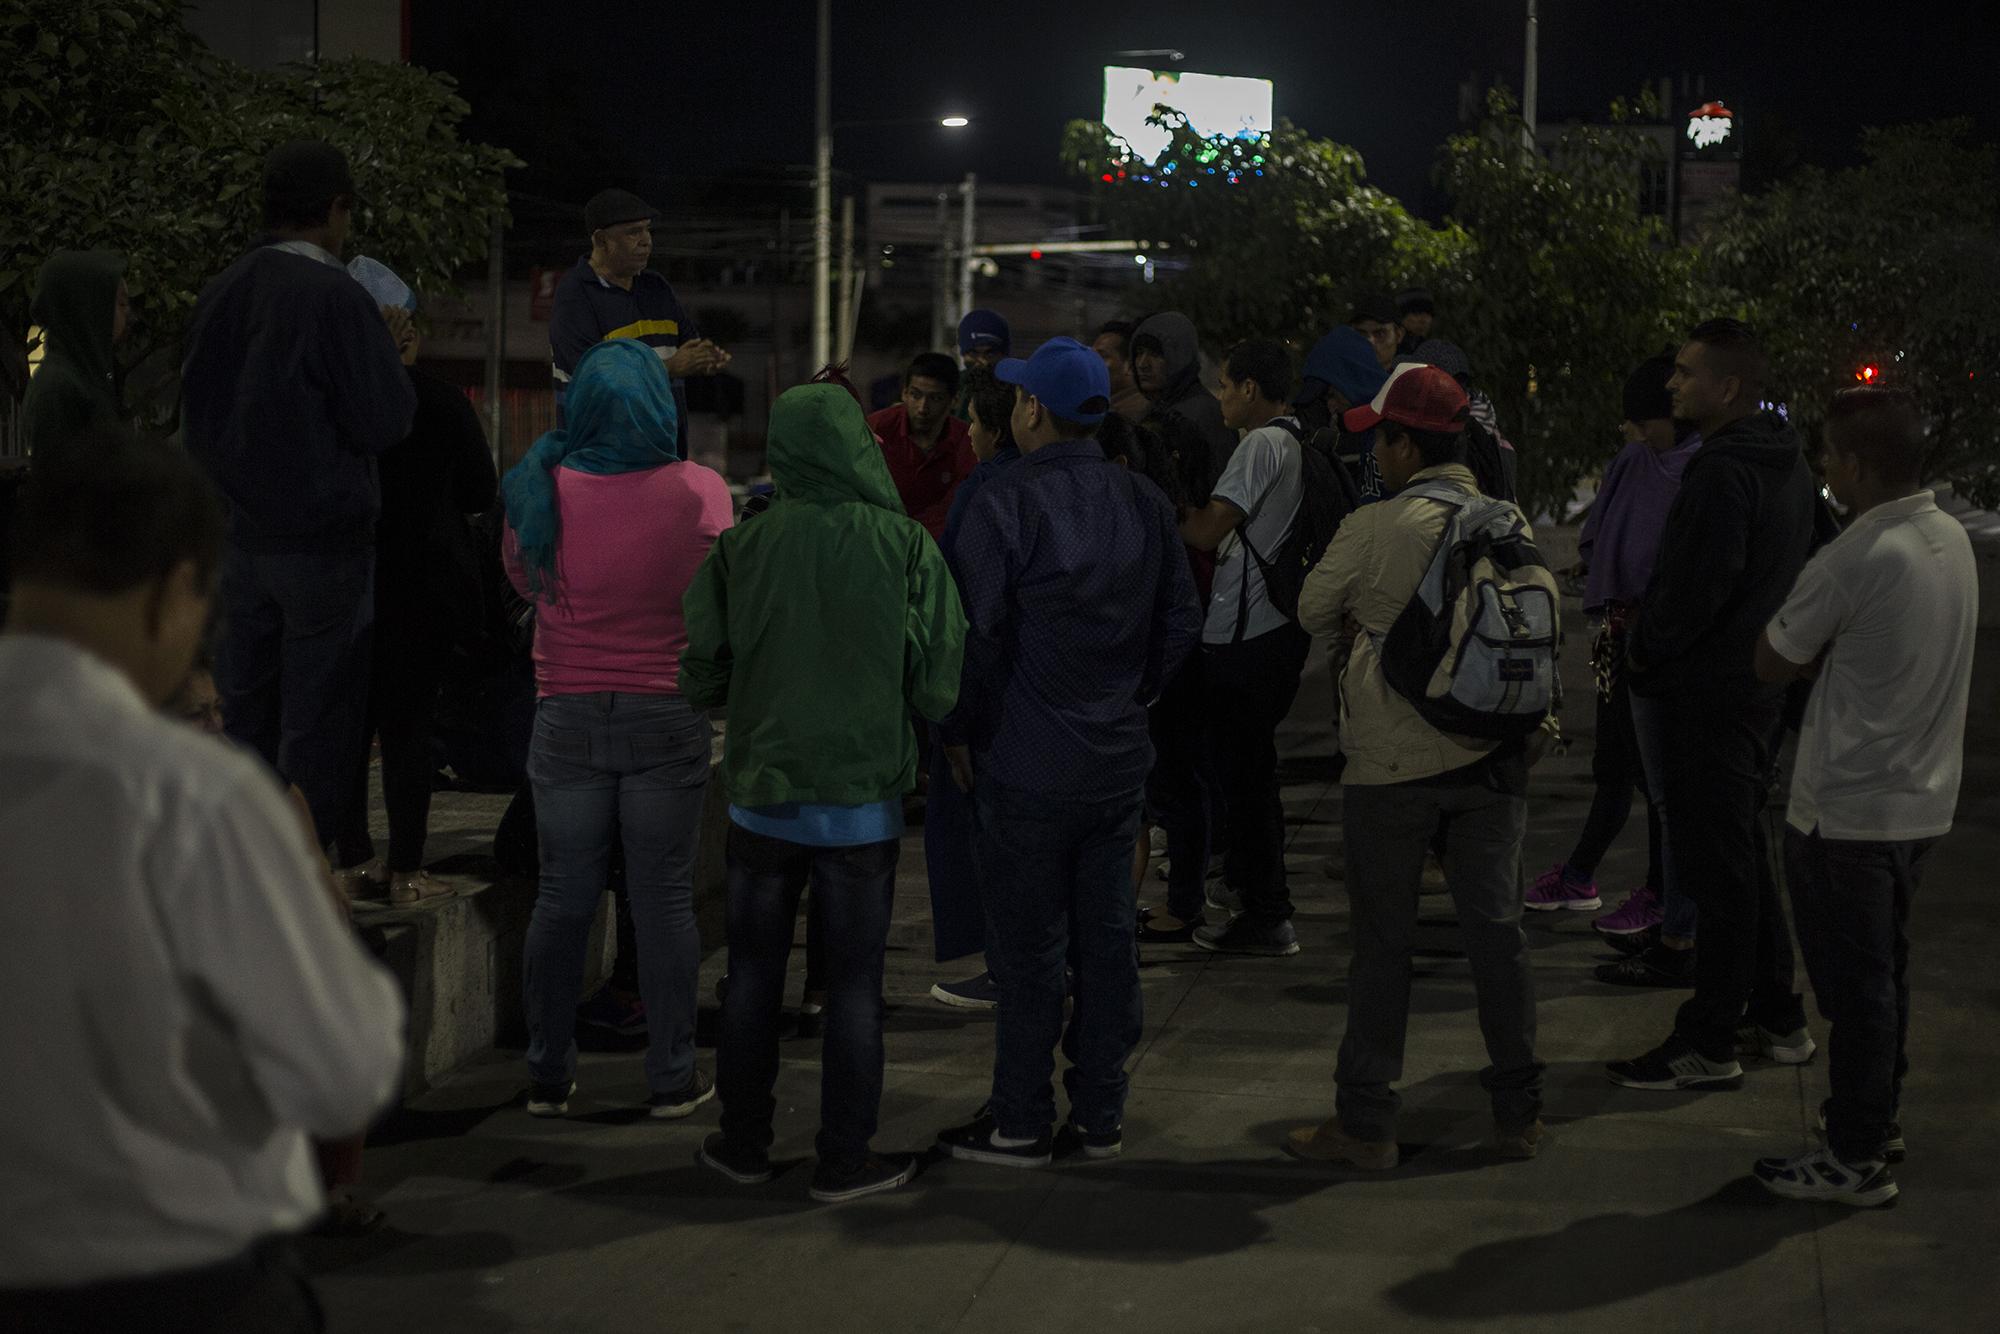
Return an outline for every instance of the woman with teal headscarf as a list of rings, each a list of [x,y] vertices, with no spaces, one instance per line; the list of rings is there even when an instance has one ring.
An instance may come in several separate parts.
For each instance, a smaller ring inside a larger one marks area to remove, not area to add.
[[[541,877],[527,938],[524,998],[529,1032],[530,1114],[561,1116],[574,1090],[574,1029],[589,934],[616,836],[621,838],[638,962],[652,1116],[683,1117],[712,1096],[712,1078],[695,1066],[694,1029],[700,948],[693,910],[693,872],[713,735],[706,715],[681,699],[676,678],[686,638],[682,597],[716,538],[732,522],[732,498],[719,474],[678,457],[676,408],[668,375],[654,351],[633,339],[598,343],[580,359],[568,390],[565,427],[542,436],[504,479],[506,565],[512,582],[537,608],[534,652],[539,700],[528,766],[540,849]]]

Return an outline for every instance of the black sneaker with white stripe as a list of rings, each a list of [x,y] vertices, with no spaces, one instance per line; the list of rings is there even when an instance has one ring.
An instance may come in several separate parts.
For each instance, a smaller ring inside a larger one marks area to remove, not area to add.
[[[1060,1161],[1077,1158],[1099,1161],[1117,1158],[1122,1152],[1122,1127],[1104,1131],[1088,1131],[1069,1121],[1055,1132],[1051,1152],[1053,1160]]]
[[[1608,1063],[1606,1069],[1612,1082],[1633,1089],[1660,1091],[1741,1087],[1742,1067],[1736,1060],[1716,1061],[1705,1057],[1675,1033],[1656,1048],[1634,1059]]]
[[[1860,1164],[1847,1164],[1822,1147],[1790,1158],[1773,1157],[1757,1160],[1752,1175],[1772,1193],[1791,1199],[1828,1202],[1857,1207],[1876,1207],[1891,1202],[1900,1190],[1886,1163],[1879,1160]]]
[[[996,1118],[984,1113],[968,1124],[943,1131],[938,1135],[938,1144],[951,1158],[997,1166],[1034,1169],[1049,1166],[1052,1156],[1053,1136],[1047,1130],[1029,1144],[1003,1144],[995,1142],[998,1134]]]
[[[809,1190],[810,1198],[822,1203],[838,1203],[897,1188],[912,1180],[917,1171],[917,1159],[911,1154],[878,1155],[870,1153],[860,1164],[837,1166],[822,1162],[816,1172]]]

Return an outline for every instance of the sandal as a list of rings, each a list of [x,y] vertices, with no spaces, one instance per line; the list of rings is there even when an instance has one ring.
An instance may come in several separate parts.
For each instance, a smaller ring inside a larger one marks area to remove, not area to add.
[[[389,886],[391,878],[383,860],[379,857],[355,866],[337,869],[334,873],[335,881],[349,899],[380,897]]]
[[[432,878],[426,871],[420,870],[413,872],[399,872],[389,878],[389,896],[392,904],[406,906],[430,899],[453,896],[457,891],[455,886]]]
[[[1144,919],[1137,924],[1137,941],[1142,944],[1191,944],[1196,930],[1205,924],[1203,917],[1198,915],[1174,928],[1165,928],[1155,925],[1159,917]]]

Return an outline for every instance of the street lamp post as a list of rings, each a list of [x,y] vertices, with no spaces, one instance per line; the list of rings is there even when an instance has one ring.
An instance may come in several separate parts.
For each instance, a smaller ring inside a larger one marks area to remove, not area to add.
[[[1526,147],[1532,153],[1536,146],[1538,118],[1538,0],[1526,0],[1526,24],[1522,114],[1525,124]]]
[[[830,284],[832,215],[831,28],[831,0],[818,0],[816,127],[813,302],[811,360],[815,373],[830,362]]]

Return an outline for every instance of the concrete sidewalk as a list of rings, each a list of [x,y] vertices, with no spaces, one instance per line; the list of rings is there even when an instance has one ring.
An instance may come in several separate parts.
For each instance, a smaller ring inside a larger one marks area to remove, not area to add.
[[[1745,1177],[1754,1157],[1807,1146],[1826,1067],[1749,1066],[1743,1090],[1700,1095],[1614,1089],[1600,1067],[1664,1036],[1682,993],[1620,992],[1590,979],[1603,953],[1580,912],[1531,919],[1551,1138],[1535,1162],[1499,1164],[1478,1147],[1489,1126],[1472,989],[1448,920],[1428,926],[1415,986],[1400,1170],[1378,1178],[1294,1163],[1278,1150],[1286,1129],[1330,1113],[1332,1054],[1345,1018],[1346,895],[1321,869],[1340,850],[1339,789],[1325,780],[1332,687],[1316,658],[1285,733],[1291,876],[1304,952],[1290,960],[1227,960],[1190,948],[1145,950],[1146,1034],[1135,1062],[1122,1161],[1028,1173],[938,1162],[906,1190],[832,1209],[807,1201],[818,1086],[817,1041],[786,1043],[776,1155],[793,1166],[766,1188],[738,1189],[692,1164],[714,1108],[678,1124],[647,1121],[637,1053],[586,1055],[570,1119],[538,1122],[518,1109],[525,1076],[518,1052],[494,1053],[404,1110],[370,1144],[367,1179],[392,1221],[374,1238],[307,1243],[335,1330],[455,1331],[1322,1331],[1464,1326],[1501,1329],[1857,1331],[1994,1329],[2000,1298],[1995,1236],[2000,1161],[1989,1149],[2000,1085],[1990,1058],[2000,989],[1990,964],[2000,916],[1990,869],[2000,861],[2000,753],[1972,745],[1958,831],[1940,847],[1915,923],[1913,1060],[1903,1120],[1911,1148],[1894,1208],[1862,1212],[1776,1201]],[[986,1097],[992,1022],[930,1002],[928,986],[970,970],[933,964],[919,830],[907,837],[888,967],[888,1069],[878,1149],[922,1149]],[[1571,750],[1535,771],[1528,858],[1530,874],[1564,855],[1590,798],[1588,677],[1571,633]],[[1599,876],[1610,897],[1643,878],[1644,822],[1637,812]],[[719,951],[703,965],[704,1000],[723,969]],[[1449,919],[1449,899],[1431,897],[1424,916]]]

